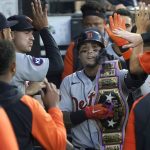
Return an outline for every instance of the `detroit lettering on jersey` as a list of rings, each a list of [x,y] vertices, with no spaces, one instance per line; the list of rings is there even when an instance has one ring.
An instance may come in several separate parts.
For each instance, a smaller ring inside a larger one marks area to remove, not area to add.
[[[41,58],[32,57],[32,61],[34,65],[39,66],[43,64],[43,59]]]
[[[96,94],[95,91],[94,91],[90,93],[89,93],[87,101],[85,100],[79,100],[75,97],[72,97],[72,98],[74,105],[74,110],[76,110],[76,111],[84,109],[86,106],[91,106],[92,104],[93,97],[94,99]]]

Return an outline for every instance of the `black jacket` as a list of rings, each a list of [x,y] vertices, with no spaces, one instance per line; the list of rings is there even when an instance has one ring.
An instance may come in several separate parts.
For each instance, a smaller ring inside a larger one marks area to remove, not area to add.
[[[0,104],[5,110],[11,122],[13,127],[18,141],[19,149],[22,150],[28,150],[32,149],[33,143],[32,145],[33,138],[31,134],[30,136],[32,125],[32,114],[29,108],[23,103],[20,100],[23,95],[18,90],[16,86],[14,86],[1,82],[0,83]],[[9,134],[8,136],[8,141],[9,139]],[[21,138],[24,137],[23,139]],[[4,128],[5,130],[5,127]]]

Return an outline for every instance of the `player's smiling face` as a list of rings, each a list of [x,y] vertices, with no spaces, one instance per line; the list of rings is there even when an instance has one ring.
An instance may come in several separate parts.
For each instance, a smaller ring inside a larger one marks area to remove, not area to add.
[[[101,46],[96,42],[92,42],[92,41],[90,42],[86,42],[80,46],[79,53],[79,57],[81,62],[84,68],[85,67],[95,67],[97,64],[96,60],[99,54],[100,49],[101,51]]]

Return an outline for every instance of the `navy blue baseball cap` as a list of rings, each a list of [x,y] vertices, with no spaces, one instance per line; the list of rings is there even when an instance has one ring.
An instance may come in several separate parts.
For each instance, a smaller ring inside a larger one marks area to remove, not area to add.
[[[101,33],[99,32],[97,28],[87,28],[89,29],[85,29],[80,35],[77,41],[77,49],[79,50],[80,47],[83,43],[92,41],[97,42],[102,48],[106,47],[104,45],[104,38],[103,38]]]
[[[10,17],[6,20],[11,21],[17,21],[18,23],[13,26],[11,26],[11,30],[14,31],[20,31],[33,30],[34,28],[32,25],[32,20],[28,17],[24,15],[15,15]]]
[[[9,28],[17,23],[17,21],[7,21],[6,17],[0,12],[0,31],[6,28]]]

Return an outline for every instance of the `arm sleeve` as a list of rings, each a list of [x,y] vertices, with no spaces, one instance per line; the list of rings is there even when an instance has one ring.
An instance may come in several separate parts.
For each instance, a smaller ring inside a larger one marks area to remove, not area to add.
[[[68,75],[72,74],[73,72],[73,65],[74,67],[73,62],[74,62],[73,57],[73,51],[75,43],[73,42],[71,42],[66,52],[66,54],[64,60],[64,70],[62,75],[62,79],[63,79]]]
[[[135,129],[135,121],[134,110],[133,112],[135,105],[136,102],[137,104],[137,100],[133,105],[132,110],[131,108],[130,115],[129,116],[127,125],[126,130],[125,138],[124,143],[123,150],[128,150],[129,148],[129,146],[132,150],[136,150],[136,144]]]
[[[130,72],[128,72],[124,78],[124,81],[128,89],[131,89],[129,90],[133,91],[140,87],[145,81],[147,77],[147,74],[143,74],[140,76],[138,76],[130,74]]]
[[[48,74],[51,75],[58,74],[62,73],[64,65],[63,67],[63,61],[61,55],[61,54],[57,45],[54,39],[48,30],[48,28],[44,28],[40,31],[40,35],[43,41],[46,53],[46,56],[49,60],[49,67]]]
[[[15,135],[13,131],[13,129],[9,120],[6,113],[5,112],[1,107],[0,109],[0,149],[3,150],[19,150],[16,139]],[[8,138],[9,135],[9,140]]]
[[[63,80],[61,85],[60,88],[61,96],[61,100],[59,104],[60,109],[63,111],[64,115],[64,117],[65,123],[67,127],[73,125],[74,125],[74,126],[79,124],[85,121],[86,119],[87,121],[87,118],[85,114],[85,111],[83,110],[81,110],[73,112],[73,105],[72,98],[70,93],[71,89],[68,87],[72,86],[70,84],[70,78],[69,76],[67,77]]]
[[[129,90],[133,91],[140,87],[145,81],[147,77],[147,74],[143,73],[139,74],[137,72],[137,74],[130,72],[130,59],[126,59],[125,62],[126,62],[126,66],[128,70],[128,72],[124,79],[125,82],[128,89],[131,89]],[[120,49],[122,53],[126,51],[128,51],[128,49],[124,49],[120,47]]]
[[[29,55],[18,53],[16,53],[16,72],[15,77],[17,81],[42,81],[46,76],[48,70],[49,64],[49,60],[46,58],[36,58]]]
[[[70,114],[70,119],[72,123],[74,126],[79,124],[83,122],[88,119],[86,116],[85,111],[83,110],[78,110],[80,111],[72,112]]]
[[[66,131],[63,122],[63,117],[62,112],[58,109],[60,108],[52,108],[48,110],[48,114],[37,101],[32,98],[28,96],[25,96],[20,100],[24,103],[29,107],[32,113],[32,133],[33,137],[37,139],[40,144],[46,149],[59,150],[65,150],[66,148]]]
[[[150,33],[145,33],[141,34],[141,36],[143,40],[144,43],[146,43],[150,42]]]

